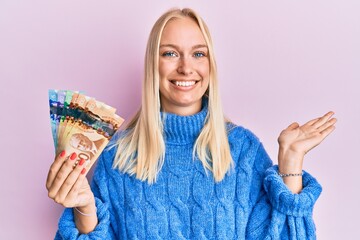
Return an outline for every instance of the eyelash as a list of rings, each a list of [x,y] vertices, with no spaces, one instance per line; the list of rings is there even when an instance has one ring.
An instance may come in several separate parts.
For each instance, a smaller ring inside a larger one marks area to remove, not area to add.
[[[176,57],[179,55],[176,52],[172,51],[167,51],[161,54],[163,55],[161,56],[166,57]],[[199,51],[197,52],[196,52],[192,55],[196,58],[206,57],[206,53]]]
[[[194,55],[196,58],[205,57],[206,57],[206,54],[203,52],[198,51],[200,52],[195,52]],[[200,56],[195,56],[199,54],[200,54],[202,55]]]
[[[174,54],[176,58],[177,54],[173,51],[167,51],[163,53],[162,52],[162,56],[167,57],[174,57],[169,54]]]

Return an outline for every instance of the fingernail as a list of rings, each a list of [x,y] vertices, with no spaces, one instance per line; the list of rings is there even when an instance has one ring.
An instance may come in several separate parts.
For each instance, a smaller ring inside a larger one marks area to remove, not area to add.
[[[65,150],[64,150],[60,153],[60,157],[64,157],[65,155]]]
[[[86,173],[86,169],[84,167],[81,172],[81,174],[85,174]]]
[[[77,155],[76,154],[75,152],[71,154],[70,159],[73,160],[75,159]]]
[[[79,163],[80,167],[81,166],[84,164],[85,160],[86,159],[81,159]]]

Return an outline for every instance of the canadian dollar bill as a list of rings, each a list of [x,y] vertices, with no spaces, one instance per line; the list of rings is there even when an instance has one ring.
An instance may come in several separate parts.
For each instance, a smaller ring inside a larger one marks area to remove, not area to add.
[[[50,112],[50,118],[51,128],[54,145],[56,148],[57,144],[57,126],[56,122],[57,114],[57,91],[52,89],[48,91],[49,102]]]
[[[81,159],[85,159],[85,167],[89,170],[106,146],[113,135],[118,128],[123,122],[123,119],[114,113],[114,109],[102,103],[98,102],[94,98],[89,98],[80,94],[77,99],[77,104],[73,105],[78,111],[71,124],[71,128],[67,128],[68,132],[65,132],[59,148],[60,151],[64,150],[69,155],[73,152],[77,153],[77,158],[74,163],[77,164]]]
[[[85,160],[86,169],[90,169],[108,143],[111,138],[125,120],[116,114],[116,109],[92,98],[85,95],[80,92],[64,90],[49,90],[49,94],[50,116],[53,136],[56,154],[64,150],[68,159],[73,152],[77,153],[77,158],[74,162],[76,166],[82,159]]]
[[[57,132],[57,138],[60,139],[62,136],[64,132],[65,126],[66,128],[66,122],[65,124],[66,117],[68,114],[68,110],[70,107],[70,105],[74,92],[69,90],[66,90],[66,94],[65,96],[63,109],[62,114],[60,117],[60,119]],[[56,144],[56,148],[57,150],[57,146]],[[57,141],[59,142],[59,140]]]

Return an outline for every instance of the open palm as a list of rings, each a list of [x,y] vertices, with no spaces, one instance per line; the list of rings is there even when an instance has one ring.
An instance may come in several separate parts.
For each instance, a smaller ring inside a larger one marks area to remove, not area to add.
[[[334,113],[333,112],[329,112],[323,116],[319,118],[314,119],[301,126],[296,122],[292,124],[282,131],[278,139],[279,144],[281,148],[287,149],[296,153],[305,155],[309,151],[321,143],[335,128],[336,119],[332,117]]]

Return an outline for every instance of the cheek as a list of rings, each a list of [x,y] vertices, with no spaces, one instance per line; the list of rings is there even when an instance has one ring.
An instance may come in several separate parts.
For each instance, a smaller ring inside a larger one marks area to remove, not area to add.
[[[199,73],[203,79],[206,84],[209,84],[210,73],[210,69],[208,64],[206,64],[202,65],[199,69]]]
[[[171,82],[167,81],[166,77],[162,77],[160,74],[159,85],[159,89],[160,95],[168,95],[166,94],[170,91],[170,87],[169,83]]]
[[[202,84],[202,88],[204,89],[205,92],[208,88],[210,83],[210,69],[208,64],[204,64],[201,68],[202,69],[199,69],[201,76],[203,80]]]
[[[204,60],[200,65],[199,63],[199,67],[198,69],[199,73],[204,77],[202,78],[208,78],[210,74],[210,69],[209,60],[208,59]]]
[[[161,80],[165,75],[165,71],[166,72],[164,67],[163,64],[160,63],[159,66],[159,75]]]
[[[159,63],[159,75],[161,79],[163,78],[167,78],[169,74],[173,71],[175,66],[174,65],[173,63],[160,60]]]

